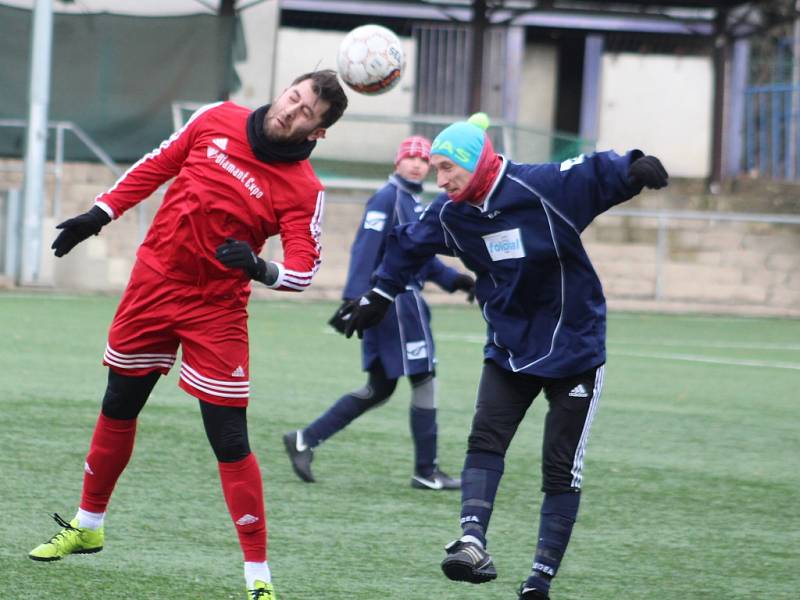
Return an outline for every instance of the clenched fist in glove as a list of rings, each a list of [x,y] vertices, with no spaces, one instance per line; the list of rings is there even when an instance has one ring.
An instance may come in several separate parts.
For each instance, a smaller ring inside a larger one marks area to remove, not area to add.
[[[339,333],[344,334],[347,322],[350,317],[357,300],[347,299],[341,305],[330,319],[329,318],[328,324],[332,327]]]
[[[454,281],[454,289],[457,291],[464,291],[467,295],[467,300],[469,303],[473,303],[475,299],[475,281],[473,277],[467,274],[461,274],[457,275]]]
[[[218,261],[227,267],[242,269],[250,278],[268,285],[274,284],[278,276],[278,268],[274,263],[265,261],[256,255],[247,242],[227,237],[225,243],[217,247],[215,256]]]
[[[392,301],[374,290],[371,290],[353,302],[352,310],[346,320],[344,334],[348,338],[352,337],[353,332],[357,332],[358,338],[363,338],[363,331],[376,325],[383,319]]]
[[[668,183],[668,174],[659,159],[654,156],[643,156],[633,161],[629,167],[628,174],[629,182],[634,185],[640,185],[652,189],[659,189],[665,187]]]
[[[111,221],[111,217],[101,208],[95,205],[88,211],[82,214],[64,221],[56,226],[56,228],[62,230],[50,247],[55,250],[55,256],[60,257],[70,252],[73,247],[93,235],[97,235],[103,227]]]

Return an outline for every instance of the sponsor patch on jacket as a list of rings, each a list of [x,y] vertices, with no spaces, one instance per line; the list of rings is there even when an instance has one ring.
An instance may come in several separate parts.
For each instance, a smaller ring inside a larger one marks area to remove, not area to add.
[[[585,154],[581,154],[577,156],[563,161],[560,165],[560,171],[566,171],[579,164],[583,163],[585,159]]]
[[[406,351],[407,359],[412,360],[425,359],[428,357],[426,341],[425,340],[406,342]]]
[[[521,233],[519,228],[506,230],[482,236],[491,258],[494,262],[509,259],[525,257],[525,252],[521,237]]]
[[[369,229],[377,231],[383,231],[387,217],[386,213],[379,211],[367,211],[364,221],[364,229]]]

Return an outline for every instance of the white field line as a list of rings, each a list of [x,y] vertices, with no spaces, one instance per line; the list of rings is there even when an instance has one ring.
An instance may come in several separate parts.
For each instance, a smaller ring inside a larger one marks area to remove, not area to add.
[[[647,341],[639,339],[620,339],[616,338],[610,341],[610,345],[615,346],[619,344],[630,345],[670,347],[693,347],[723,349],[764,350],[787,351],[800,351],[800,344],[793,343],[767,342],[720,342],[696,340],[669,340]],[[434,335],[435,339],[450,341],[485,344],[485,336],[453,333],[440,333]]]
[[[748,367],[796,370],[800,370],[800,363],[790,363],[786,362],[723,358],[693,355],[651,353],[643,352],[610,351],[609,354],[613,356],[623,356],[635,358],[654,358],[668,360],[738,366]]]
[[[800,363],[716,357],[688,354],[677,354],[653,352],[634,352],[610,348],[608,354],[612,356],[623,356],[637,358],[654,358],[658,359],[748,367],[800,370]],[[615,340],[614,344],[620,343],[648,345],[676,345],[685,346],[697,345],[718,348],[753,349],[764,349],[789,350],[800,349],[797,345],[787,344],[732,344],[709,342],[681,342],[673,339],[669,344],[661,342],[650,342]],[[484,344],[486,339],[482,336],[448,333],[433,334],[436,340]]]
[[[673,347],[694,347],[724,349],[742,349],[788,351],[800,351],[800,344],[795,343],[767,342],[722,342],[695,340],[669,340],[645,341],[638,339],[621,339],[615,338],[612,342],[614,345],[619,344]]]
[[[748,316],[698,315],[669,314],[669,317],[678,320],[697,322],[702,322],[719,323],[726,322],[737,323],[746,322],[750,323],[755,322],[765,322],[779,320],[782,317],[770,317]],[[651,315],[640,313],[632,313],[614,312],[608,316],[609,320],[643,320],[648,319]],[[653,315],[654,318],[666,315]],[[786,319],[793,320],[792,316]]]

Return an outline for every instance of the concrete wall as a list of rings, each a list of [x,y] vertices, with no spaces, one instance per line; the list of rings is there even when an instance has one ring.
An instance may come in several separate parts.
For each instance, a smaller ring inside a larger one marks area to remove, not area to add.
[[[709,173],[710,143],[712,111],[712,67],[710,58],[691,56],[646,55],[621,53],[604,55],[602,63],[601,98],[598,149],[615,149],[619,151],[637,147],[660,157],[673,177],[706,177]]]
[[[656,303],[656,243],[658,224],[654,219],[608,215],[601,215],[582,235],[588,251],[602,280],[610,305],[663,310],[674,309],[788,315],[800,316],[800,225],[772,225],[760,223],[725,223],[709,221],[671,221],[668,228],[666,260],[663,266],[663,298]],[[43,287],[71,290],[121,291],[127,280],[140,238],[139,209],[148,224],[161,199],[152,197],[108,227],[102,234],[86,241],[60,260],[53,257],[49,248],[58,221],[90,207],[96,194],[113,184],[114,177],[102,166],[81,163],[66,165],[61,198],[61,214],[54,215],[48,202],[43,255]],[[338,298],[346,276],[350,246],[369,193],[330,189],[327,193],[322,235],[323,263],[311,289],[302,295],[306,298]],[[759,185],[730,196],[707,196],[680,180],[664,190],[646,193],[624,206],[629,208],[754,211],[800,212],[796,204],[797,189],[776,190]],[[8,173],[7,168],[21,168],[19,161],[0,161],[0,190],[21,185],[21,170]],[[461,302],[462,298],[448,296],[433,286],[426,293],[435,302]],[[263,253],[266,258],[281,258],[280,241],[271,239]],[[258,288],[257,297],[276,297],[274,292]],[[459,266],[456,260],[447,259],[452,265]]]
[[[518,122],[522,125],[536,128],[548,131],[553,129],[555,114],[555,104],[557,80],[557,46],[538,43],[528,43],[525,48],[521,73]]]
[[[277,33],[279,25],[279,0],[265,0],[249,7],[240,13],[247,52],[247,59],[236,63],[236,69],[242,84],[241,89],[230,97],[233,101],[254,108],[269,102],[273,97],[275,84],[274,79],[274,68],[276,57],[278,38]]]

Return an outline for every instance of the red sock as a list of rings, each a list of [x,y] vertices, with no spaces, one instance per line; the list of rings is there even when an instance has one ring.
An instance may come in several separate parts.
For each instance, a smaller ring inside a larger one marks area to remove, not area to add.
[[[83,510],[100,513],[105,512],[112,492],[119,477],[125,468],[133,451],[136,429],[136,419],[124,420],[110,418],[101,413],[98,418],[84,467],[83,491],[80,506]]]
[[[244,556],[245,562],[263,562],[267,560],[267,533],[261,474],[256,456],[252,453],[243,459],[234,463],[218,462],[221,482],[226,503],[231,517],[234,522]]]

